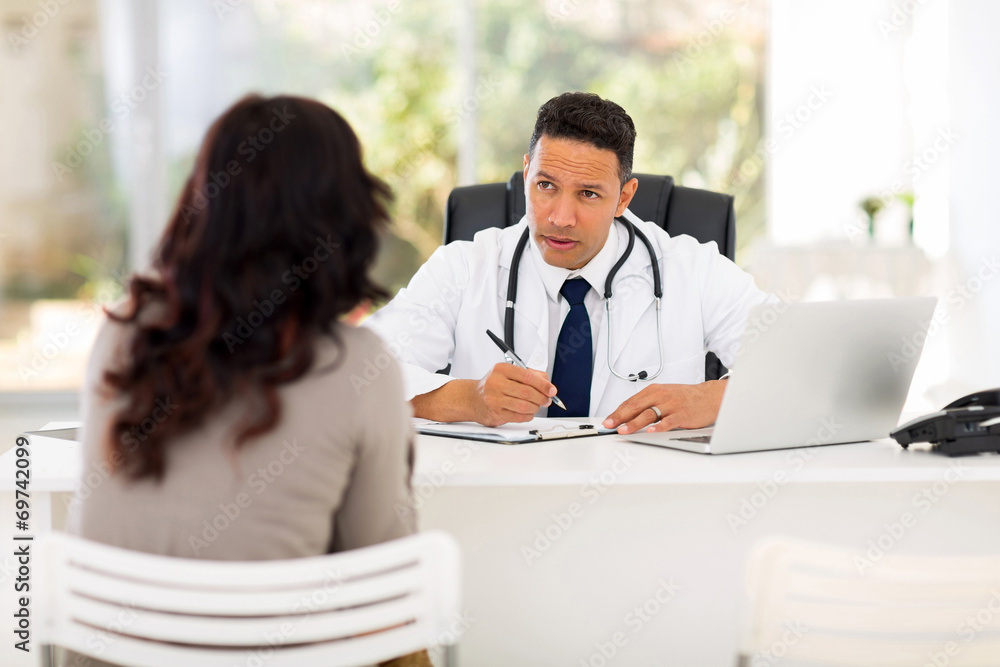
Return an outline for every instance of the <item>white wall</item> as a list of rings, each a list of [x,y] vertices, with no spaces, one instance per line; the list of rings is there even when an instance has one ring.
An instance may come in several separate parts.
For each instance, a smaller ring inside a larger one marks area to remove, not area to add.
[[[864,197],[910,190],[916,193],[915,241],[939,267],[929,292],[939,296],[938,327],[928,339],[921,367],[939,366],[930,385],[948,379],[929,394],[935,404],[975,389],[1000,386],[1000,278],[1000,265],[1000,222],[994,193],[1000,172],[1000,46],[994,32],[1000,20],[1000,3],[993,0],[845,0],[833,4],[798,0],[773,0],[767,124],[772,142],[769,159],[769,239],[776,245],[808,245],[850,240],[852,226],[857,229],[860,202]]]
[[[907,100],[903,77],[903,45],[910,28],[906,21],[899,30],[888,30],[878,22],[892,18],[889,0],[842,0],[838,2],[817,2],[798,0],[773,0],[768,83],[767,133],[772,142],[769,148],[769,236],[777,244],[803,244],[829,239],[847,240],[848,226],[855,223],[860,200],[902,177],[913,136],[904,123]]]
[[[950,103],[951,122],[961,139],[956,143],[950,161],[951,203],[950,210],[952,251],[960,268],[959,282],[953,286],[957,293],[952,295],[951,321],[953,373],[958,381],[971,388],[1000,387],[1000,265],[1000,204],[997,194],[1000,177],[1000,45],[995,32],[1000,22],[1000,4],[994,0],[950,0],[948,20],[950,39],[948,99]],[[968,300],[959,291],[967,289]]]

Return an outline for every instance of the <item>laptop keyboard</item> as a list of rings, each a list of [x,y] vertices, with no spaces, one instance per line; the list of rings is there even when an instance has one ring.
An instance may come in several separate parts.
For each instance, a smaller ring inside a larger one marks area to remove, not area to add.
[[[679,440],[692,442],[696,442],[704,444],[709,444],[711,441],[711,436],[693,436],[695,437],[683,438],[676,438]]]

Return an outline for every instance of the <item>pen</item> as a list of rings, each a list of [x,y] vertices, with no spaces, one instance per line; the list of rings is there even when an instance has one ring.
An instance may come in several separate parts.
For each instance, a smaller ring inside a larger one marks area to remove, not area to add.
[[[526,365],[508,345],[503,340],[499,338],[491,331],[487,328],[486,332],[493,341],[502,351],[507,361],[523,369],[529,369]],[[553,396],[551,400],[555,405],[563,410],[567,410],[566,406],[558,396]]]

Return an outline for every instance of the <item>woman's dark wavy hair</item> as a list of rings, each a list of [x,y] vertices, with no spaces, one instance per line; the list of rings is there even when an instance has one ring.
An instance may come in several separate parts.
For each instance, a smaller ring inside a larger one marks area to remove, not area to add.
[[[319,333],[336,337],[335,322],[362,302],[386,298],[387,294],[367,276],[377,251],[378,235],[388,224],[389,187],[364,169],[359,141],[347,122],[331,108],[311,99],[284,96],[269,98],[251,95],[236,103],[211,125],[154,256],[155,276],[132,276],[128,312],[110,318],[134,324],[135,333],[124,369],[105,372],[105,381],[128,401],[113,420],[109,457],[132,478],[164,476],[164,442],[197,427],[234,397],[248,398],[247,409],[235,433],[237,446],[272,429],[281,420],[281,405],[276,388],[302,376],[314,364],[313,340]],[[158,423],[150,420],[156,408],[166,403],[171,412]],[[163,315],[151,318],[146,306],[163,303]]]

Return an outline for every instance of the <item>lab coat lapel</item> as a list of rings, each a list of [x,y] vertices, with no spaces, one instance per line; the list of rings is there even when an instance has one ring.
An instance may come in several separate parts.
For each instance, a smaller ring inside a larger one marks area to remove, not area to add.
[[[521,257],[518,279],[517,297],[514,307],[515,314],[514,343],[515,352],[529,367],[545,371],[548,363],[548,347],[549,323],[547,297],[540,275],[532,258],[531,248],[526,247]],[[520,223],[504,232],[503,247],[500,256],[500,269],[497,286],[497,296],[501,311],[501,321],[505,310],[508,282],[514,250],[526,226],[526,222],[523,217]],[[534,243],[529,237],[528,243]],[[496,332],[502,337],[502,332]]]
[[[613,377],[608,363],[609,355],[617,370],[625,373],[634,372],[638,369],[621,368],[617,363],[622,353],[630,343],[633,332],[642,316],[654,306],[652,277],[650,272],[651,262],[646,247],[637,236],[631,254],[619,271],[612,284],[613,295],[610,304],[610,313],[606,310],[596,343],[597,350],[592,387],[591,407],[599,406],[609,387],[617,378]],[[627,231],[619,223],[619,246],[623,253],[628,241]],[[656,238],[649,238],[657,250]],[[608,337],[610,333],[611,339],[610,351]],[[607,308],[607,300],[602,305]]]

